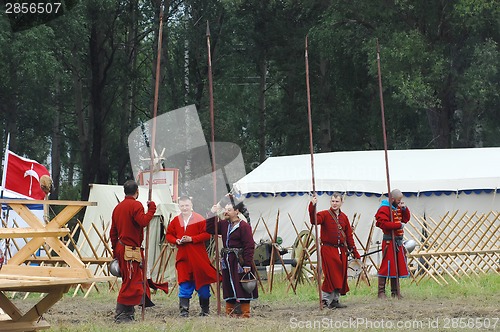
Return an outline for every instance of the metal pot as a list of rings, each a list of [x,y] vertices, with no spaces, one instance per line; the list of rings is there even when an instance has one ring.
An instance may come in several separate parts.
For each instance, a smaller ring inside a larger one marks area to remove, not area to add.
[[[403,245],[407,251],[409,253],[410,253],[415,249],[416,245],[416,241],[412,239],[411,239],[404,241]]]
[[[252,293],[255,288],[257,285],[257,281],[253,273],[251,272],[244,274],[240,281],[240,283],[243,289],[248,293]]]
[[[109,270],[112,275],[116,277],[121,277],[121,274],[118,260],[117,259],[113,259],[110,263],[109,266]]]

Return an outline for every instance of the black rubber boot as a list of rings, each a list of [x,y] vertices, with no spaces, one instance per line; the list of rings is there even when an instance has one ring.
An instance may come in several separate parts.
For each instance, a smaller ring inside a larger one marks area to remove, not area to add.
[[[329,308],[333,309],[334,308],[346,308],[347,306],[343,304],[340,303],[339,300],[334,300],[330,303]]]
[[[200,316],[208,316],[209,314],[209,298],[207,298],[205,299],[200,297],[199,300],[200,305],[201,309]]]
[[[189,307],[190,299],[188,298],[179,298],[179,302],[180,316],[183,317],[188,317],[189,315]]]
[[[115,323],[124,323],[133,322],[135,319],[134,315],[135,311],[135,310],[134,306],[122,305],[124,304],[117,303],[116,308],[114,320]]]

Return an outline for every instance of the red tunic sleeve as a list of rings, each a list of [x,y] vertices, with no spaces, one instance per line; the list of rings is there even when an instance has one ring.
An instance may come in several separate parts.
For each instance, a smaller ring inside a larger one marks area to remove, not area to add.
[[[316,213],[316,206],[311,201],[309,204],[309,212],[310,220],[311,224],[315,225],[315,217],[314,215],[316,214],[316,223],[319,225],[323,224],[324,220],[324,218],[322,214],[318,213]]]
[[[385,231],[387,231],[396,230],[401,228],[401,222],[391,222],[391,218],[390,213],[391,213],[390,208],[389,206],[381,206],[377,212],[375,216],[376,220],[376,226],[380,228]]]
[[[411,215],[410,211],[408,207],[404,208],[406,209],[402,209],[402,222],[407,223],[410,219]]]
[[[153,217],[156,210],[156,206],[149,208],[147,213],[144,213],[144,208],[141,202],[137,201],[135,201],[133,205],[133,217],[134,221],[138,223],[139,225],[143,227],[147,226]]]
[[[176,216],[169,224],[166,231],[166,236],[167,242],[171,243],[172,244],[176,244],[176,241],[178,237],[177,235],[176,228],[178,227],[176,227],[179,223],[179,216]]]

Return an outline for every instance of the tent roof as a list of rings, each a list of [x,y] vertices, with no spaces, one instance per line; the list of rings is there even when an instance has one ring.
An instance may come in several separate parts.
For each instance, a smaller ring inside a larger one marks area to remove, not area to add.
[[[397,188],[405,192],[453,191],[483,189],[500,189],[500,148],[469,148],[462,149],[389,150],[388,154],[391,189]],[[316,191],[360,192],[381,194],[387,192],[385,157],[383,149],[375,151],[359,151],[320,153],[314,155],[314,164]],[[259,166],[234,184],[235,191],[243,194],[252,193],[308,192],[312,190],[310,154],[275,157],[270,157]]]

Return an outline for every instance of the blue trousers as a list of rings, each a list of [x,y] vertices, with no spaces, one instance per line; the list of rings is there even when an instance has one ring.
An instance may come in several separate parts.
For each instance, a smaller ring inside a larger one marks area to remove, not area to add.
[[[179,292],[178,297],[181,298],[186,298],[190,299],[195,289],[195,285],[194,281],[185,281],[187,282],[180,283],[179,286]],[[200,299],[207,299],[211,296],[210,291],[210,285],[203,285],[203,286],[196,290]]]

